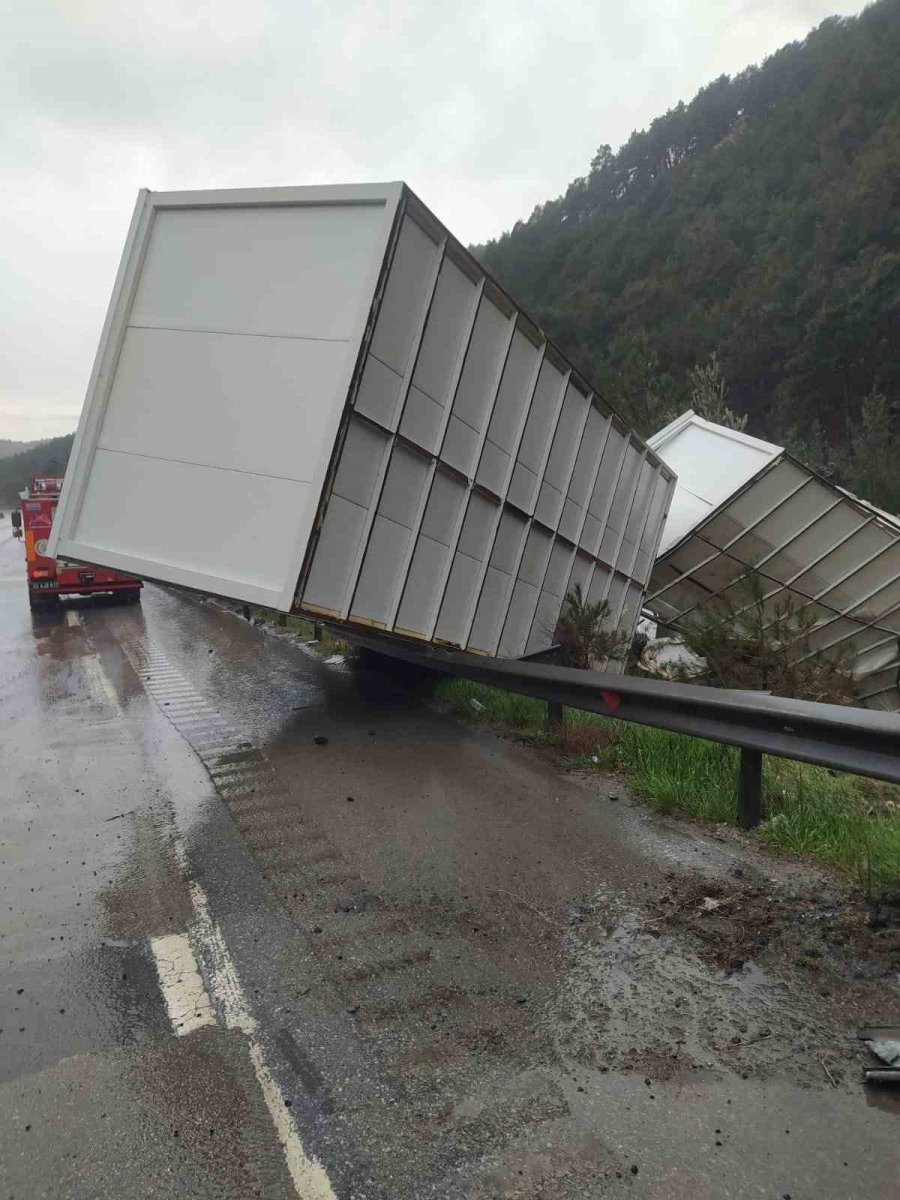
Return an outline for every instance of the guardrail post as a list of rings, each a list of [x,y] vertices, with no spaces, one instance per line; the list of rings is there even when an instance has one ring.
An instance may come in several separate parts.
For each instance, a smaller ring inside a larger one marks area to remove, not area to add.
[[[547,703],[547,725],[548,731],[553,732],[562,728],[565,722],[563,704],[549,701]]]
[[[738,823],[742,829],[752,829],[760,824],[762,817],[762,752],[741,747],[738,780]]]

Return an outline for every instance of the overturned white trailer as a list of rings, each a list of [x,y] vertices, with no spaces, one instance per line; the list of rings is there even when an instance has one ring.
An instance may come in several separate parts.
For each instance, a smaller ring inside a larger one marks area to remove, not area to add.
[[[608,409],[554,346],[404,184],[140,194],[123,256],[54,526],[51,552],[224,596],[490,654],[518,656],[548,647],[567,588],[579,582],[590,598],[607,600],[612,623],[630,634],[640,609],[674,483],[673,472]]]
[[[814,615],[816,624],[809,643],[814,654],[847,649],[852,655],[862,704],[895,711],[900,705],[900,519],[870,505],[813,472],[780,447],[704,420],[688,411],[649,440],[649,444],[677,473],[678,479],[645,606],[661,622],[676,629],[723,601],[740,603],[750,569],[762,579],[765,601],[774,603],[789,597],[795,607]]]

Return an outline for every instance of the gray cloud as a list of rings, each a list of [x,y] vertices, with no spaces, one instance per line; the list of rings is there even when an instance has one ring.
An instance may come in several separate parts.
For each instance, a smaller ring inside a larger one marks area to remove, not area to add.
[[[721,72],[734,72],[805,32],[831,11],[858,12],[858,0],[653,0],[644,7],[580,0],[473,0],[370,3],[358,0],[159,0],[145,6],[110,0],[0,0],[0,165],[2,189],[0,323],[0,436],[40,436],[74,427],[136,190],[405,178],[463,241],[478,241],[499,233],[586,170],[598,143],[621,143],[629,134]]]

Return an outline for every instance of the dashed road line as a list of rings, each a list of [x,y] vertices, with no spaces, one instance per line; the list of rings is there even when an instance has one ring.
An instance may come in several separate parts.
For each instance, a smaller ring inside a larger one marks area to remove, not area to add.
[[[79,657],[78,662],[92,696],[118,709],[120,708],[117,692],[106,674],[99,657],[95,654],[87,654]]]
[[[207,896],[199,884],[191,881],[190,890],[194,916],[188,934],[171,934],[149,939],[168,1015],[176,1036],[186,1036],[204,1027],[218,1024],[217,1009],[225,1028],[240,1030],[247,1038],[249,1055],[257,1081],[274,1125],[296,1193],[303,1200],[337,1200],[324,1166],[306,1152],[295,1126],[286,1109],[281,1091],[267,1063],[259,1037],[259,1026],[246,1000],[237,970],[220,928],[212,917]],[[197,944],[210,981],[208,993],[191,942]]]
[[[241,1030],[247,1038],[250,1060],[282,1149],[296,1193],[303,1200],[337,1200],[324,1165],[307,1152],[284,1102],[283,1094],[266,1060],[256,1020],[245,997],[236,967],[219,926],[213,919],[205,892],[196,881],[190,882],[190,891],[194,915],[188,933],[152,939],[151,943],[169,1015],[176,1033],[182,1036],[220,1019],[226,1028]],[[150,695],[203,762],[220,797],[281,795],[273,772],[263,753],[220,713],[213,709],[169,663],[158,647],[144,641],[123,645]],[[176,850],[186,876],[190,867],[180,839],[176,839]]]
[[[210,988],[221,1013],[226,1028],[240,1029],[247,1037],[250,1057],[256,1077],[283,1149],[286,1163],[298,1195],[303,1200],[337,1200],[324,1166],[307,1153],[285,1106],[282,1092],[266,1062],[258,1031],[258,1024],[244,995],[238,972],[219,926],[213,919],[205,892],[199,884],[192,882],[190,888],[195,917],[192,926],[192,933],[201,950],[210,981]]]
[[[167,1011],[176,1036],[184,1036],[200,1028],[216,1023],[215,1014],[197,965],[188,938],[182,934],[172,934],[149,939]]]

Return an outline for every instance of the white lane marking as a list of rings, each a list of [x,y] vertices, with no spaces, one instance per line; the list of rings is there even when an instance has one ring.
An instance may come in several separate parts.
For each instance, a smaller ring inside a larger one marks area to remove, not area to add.
[[[258,1025],[244,996],[239,977],[219,926],[213,919],[205,892],[196,882],[190,882],[190,891],[195,916],[190,928],[191,937],[199,948],[209,979],[209,989],[227,1028],[241,1029],[248,1039],[249,1054],[261,1091],[275,1128],[299,1200],[338,1200],[324,1167],[317,1159],[308,1155],[285,1105],[282,1093],[267,1064],[258,1033]],[[218,739],[207,743],[201,759],[210,757],[210,746],[227,753],[252,747],[234,730],[210,727],[208,737]],[[184,876],[189,878],[190,868],[186,852],[180,837],[173,839],[173,848]],[[153,679],[146,672],[141,676],[148,691],[153,694]]]
[[[154,957],[167,1011],[176,1036],[184,1036],[199,1028],[215,1023],[215,1015],[187,937],[182,934],[171,934],[150,939],[150,944]]]
[[[211,989],[216,998],[227,1028],[238,1028],[249,1036],[256,1034],[258,1026],[247,1005],[233,961],[228,951],[221,929],[212,917],[207,897],[201,886],[193,881],[189,885],[195,916],[193,931],[206,952],[204,957],[209,969]]]
[[[280,1089],[266,1066],[259,1043],[251,1037],[249,1045],[251,1060],[279,1139],[282,1144],[286,1162],[297,1193],[301,1200],[337,1200],[329,1179],[322,1164],[307,1155],[284,1103]]]
[[[67,609],[65,616],[67,625],[71,627],[79,626],[83,624],[83,620],[80,612],[73,609]]]
[[[80,656],[78,660],[92,695],[96,698],[109,703],[114,707],[119,708],[118,698],[115,688],[108,677],[98,656],[94,654]]]
[[[307,1154],[285,1105],[281,1090],[266,1064],[263,1050],[258,1037],[258,1024],[251,1012],[243,993],[236,967],[228,951],[221,929],[212,917],[205,892],[195,881],[190,884],[193,905],[196,916],[192,930],[206,952],[205,959],[209,967],[211,989],[219,1005],[227,1027],[241,1029],[248,1038],[251,1062],[282,1147],[295,1189],[301,1200],[337,1200],[322,1163]]]

